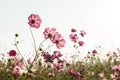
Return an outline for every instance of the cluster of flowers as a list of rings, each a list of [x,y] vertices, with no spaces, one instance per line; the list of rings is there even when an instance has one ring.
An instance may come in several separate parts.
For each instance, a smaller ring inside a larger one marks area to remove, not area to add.
[[[75,43],[78,41],[78,45],[79,43],[79,46],[83,46],[84,44],[84,42],[80,40],[79,41],[78,40],[79,39],[79,37],[77,33],[76,34],[77,30],[73,28],[72,27],[71,32],[72,32],[69,36],[72,42],[73,41]],[[80,34],[83,38],[85,34],[86,36],[86,32],[83,30],[81,30],[79,34]]]
[[[114,80],[119,80],[120,78],[120,74],[119,76],[120,72],[120,64],[116,65],[113,65],[112,67],[113,73],[110,74],[111,78]],[[99,73],[98,72],[98,76],[101,78],[103,79],[101,80],[107,80],[105,77],[105,73],[103,72]]]
[[[15,75],[19,75],[20,76],[22,75],[22,71],[20,71],[24,68],[22,67],[26,67],[27,71],[29,71],[29,69],[28,64],[31,68],[32,67],[34,62],[36,62],[39,55],[38,53],[39,51],[36,50],[35,40],[32,32],[31,32],[34,43],[35,48],[35,52],[36,54],[33,62],[31,62],[30,58],[29,61],[28,59],[26,64],[26,61],[25,62],[24,58],[20,52],[17,45],[18,43],[16,40],[15,45],[18,51],[18,54],[16,50],[10,50],[8,53],[10,57],[15,57],[15,60],[12,65],[15,65],[13,66],[12,67],[13,71],[11,72]],[[48,63],[46,62],[48,62],[52,63],[55,68],[59,70],[59,69],[63,69],[63,67],[65,60],[61,60],[60,57],[63,55],[59,52],[61,51],[56,51],[52,52],[55,54],[51,55],[46,51],[42,49],[41,50],[41,46],[39,46],[38,50],[40,50],[41,56],[43,56],[44,62]],[[56,45],[57,48],[60,49],[65,46],[65,40],[62,35],[58,33],[55,28],[52,28],[49,27],[45,28],[44,32],[43,32],[45,40],[50,39],[51,42]],[[40,15],[35,14],[31,14],[28,18],[28,23],[30,27],[31,30],[31,27],[38,29],[39,28],[42,21],[39,16]],[[17,54],[21,56],[22,59],[17,59],[16,56]],[[55,58],[57,61],[57,63],[54,63]],[[16,34],[15,37],[18,37],[18,34]],[[30,73],[30,75],[34,76],[33,75],[33,74]],[[10,64],[12,63],[10,62],[9,62]]]
[[[81,77],[82,71],[77,71],[73,68],[71,66],[68,70],[68,73],[71,75],[79,77],[78,78],[78,80],[87,80],[87,78],[86,78],[82,76]]]
[[[59,52],[61,51],[54,51],[54,53],[55,54],[51,55],[47,52],[42,52],[42,56],[43,56],[45,62],[49,62],[53,64],[54,67],[58,70],[63,69],[63,67],[65,64],[65,60],[61,60],[60,57],[63,55]],[[55,58],[57,61],[58,62],[54,62]]]
[[[40,15],[35,14],[31,14],[28,18],[28,23],[30,27],[31,34],[33,39],[34,44],[32,45],[34,46],[36,55],[35,56],[32,62],[29,58],[27,61],[27,63],[25,60],[17,46],[19,42],[17,41],[15,41],[15,45],[18,51],[18,52],[15,50],[10,50],[8,53],[8,55],[12,58],[13,58],[12,62],[10,59],[9,63],[11,67],[12,71],[12,74],[15,75],[20,76],[24,74],[22,73],[26,73],[31,77],[35,77],[34,73],[35,72],[31,70],[33,66],[37,66],[38,65],[34,65],[34,61],[36,64],[39,58],[40,61],[39,56],[40,56],[39,54],[40,52],[41,56],[45,63],[49,63],[53,66],[50,67],[54,67],[56,70],[60,71],[64,69],[64,66],[68,63],[63,59],[61,59],[62,54],[61,53],[59,50],[55,50],[52,55],[47,51],[46,50],[51,47],[49,47],[45,49],[41,48],[41,46],[42,42],[46,41],[48,39],[53,43],[51,44],[56,45],[57,48],[60,49],[65,46],[65,40],[61,34],[55,30],[57,29],[55,28],[46,27],[44,31],[43,32],[44,38],[45,40],[41,42],[38,48],[38,50],[36,49],[36,45],[35,41],[31,28],[36,28],[37,30],[40,26],[42,21],[39,16]],[[71,28],[71,34],[69,36],[70,40],[75,43],[78,43],[80,47],[84,45],[84,42],[80,40],[78,42],[79,37],[77,33],[76,34],[77,30],[73,28],[72,30]],[[76,71],[72,68],[70,68],[69,67],[68,72],[70,75],[74,75],[78,77],[78,79],[85,80],[87,79],[84,78],[80,78],[81,74],[81,72],[80,71]],[[87,34],[86,33],[84,30],[81,30],[79,34],[80,35],[83,37]],[[48,75],[49,77],[54,76],[55,76],[54,72],[49,72]],[[15,37],[18,37],[18,34],[16,34]],[[21,58],[19,57],[18,59],[17,55],[20,56],[21,56]],[[94,50],[93,53],[96,53]]]

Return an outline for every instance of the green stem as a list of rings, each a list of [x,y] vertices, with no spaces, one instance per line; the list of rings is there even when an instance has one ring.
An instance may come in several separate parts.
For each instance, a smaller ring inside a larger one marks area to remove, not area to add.
[[[32,63],[34,63],[35,59],[36,60],[38,53],[36,47],[36,43],[32,30],[30,26],[30,30],[33,41],[34,45],[33,44],[35,51],[36,54]]]
[[[28,70],[27,64],[20,51],[17,45],[17,43],[15,43],[15,46],[18,51],[19,54],[24,62],[23,63],[24,65],[27,69]]]

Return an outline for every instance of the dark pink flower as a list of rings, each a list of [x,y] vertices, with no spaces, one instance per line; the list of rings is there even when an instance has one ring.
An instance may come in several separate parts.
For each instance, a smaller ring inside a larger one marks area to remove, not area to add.
[[[28,76],[32,78],[36,77],[36,75],[32,73],[28,73]]]
[[[68,73],[72,75],[75,74],[75,70],[73,68],[69,68],[68,71]]]
[[[43,56],[45,62],[51,62],[52,63],[55,58],[56,57],[52,55],[52,56],[47,52],[42,52],[42,56]]]
[[[76,32],[76,29],[72,28],[71,31],[72,32]]]
[[[87,34],[86,33],[83,29],[82,31],[81,29],[80,34],[82,37],[85,37],[83,36]]]
[[[71,40],[71,41],[76,42],[78,38],[78,35],[76,34],[70,34],[69,36]]]
[[[95,49],[91,52],[93,53],[97,53],[97,51]]]
[[[56,29],[55,28],[51,28],[47,27],[47,29],[46,27],[43,33],[45,38],[45,39],[50,38],[50,39],[55,35],[56,31]]]
[[[8,52],[9,56],[16,56],[16,51],[15,50],[11,50]]]
[[[81,75],[79,71],[75,73],[77,74],[75,75],[80,76]]]
[[[28,18],[29,22],[27,23],[32,27],[39,28],[42,21],[39,16],[40,15],[35,14],[31,14]]]
[[[60,49],[62,47],[64,47],[65,43],[65,41],[63,37],[57,32],[56,33],[51,39],[52,42],[55,43],[57,48]]]
[[[80,41],[78,42],[79,46],[83,46],[84,44],[84,42],[82,41]]]

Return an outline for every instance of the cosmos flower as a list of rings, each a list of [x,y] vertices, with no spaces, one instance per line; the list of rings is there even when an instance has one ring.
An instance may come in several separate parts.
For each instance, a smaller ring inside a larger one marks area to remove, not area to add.
[[[78,42],[79,46],[83,46],[84,44],[84,42],[82,41],[80,41]]]
[[[64,47],[65,43],[65,41],[63,37],[57,32],[56,33],[51,39],[52,42],[55,43],[57,48],[60,49],[62,47]]]
[[[50,39],[55,35],[56,31],[56,29],[55,28],[51,28],[47,27],[47,29],[46,27],[43,33],[45,38],[45,39],[50,38]]]
[[[8,52],[9,56],[16,56],[16,51],[15,50],[11,50]]]
[[[69,36],[71,40],[71,41],[76,42],[78,38],[78,35],[76,34],[70,34]]]
[[[28,18],[29,22],[27,23],[32,27],[39,28],[42,21],[39,16],[40,15],[35,14],[31,14]]]
[[[86,33],[83,29],[82,31],[81,29],[80,34],[82,37],[85,37],[83,36],[87,34]]]

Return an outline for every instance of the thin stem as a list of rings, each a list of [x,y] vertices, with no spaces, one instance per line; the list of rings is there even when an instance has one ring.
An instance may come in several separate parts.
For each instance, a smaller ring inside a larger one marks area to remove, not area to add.
[[[36,45],[36,42],[31,28],[30,26],[30,30],[32,38],[34,43],[34,48],[37,55]]]
[[[53,44],[49,46],[45,49],[42,51],[45,51],[51,47],[55,45]]]
[[[32,63],[34,63],[35,59],[36,60],[38,53],[36,49],[36,43],[32,30],[30,26],[30,30],[31,34],[34,44],[33,47],[34,45],[35,52],[36,54]]]
[[[43,52],[50,48],[51,47],[55,45],[53,44],[47,47],[47,48],[43,50]],[[39,54],[38,55],[39,57]]]
[[[28,69],[27,64],[20,51],[17,45],[17,43],[15,43],[15,46],[18,51],[18,53],[19,53],[21,57],[24,62],[24,66]]]
[[[39,45],[37,52],[38,51],[39,51],[40,46],[41,48],[42,43],[46,41],[48,39],[44,39]]]

